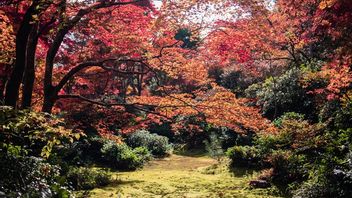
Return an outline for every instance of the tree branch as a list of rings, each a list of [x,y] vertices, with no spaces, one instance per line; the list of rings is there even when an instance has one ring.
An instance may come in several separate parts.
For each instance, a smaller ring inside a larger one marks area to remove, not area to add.
[[[90,61],[83,63],[80,64],[70,70],[60,81],[55,87],[55,91],[58,92],[62,89],[65,85],[75,74],[84,69],[90,67],[96,66],[100,67],[105,70],[113,71],[119,74],[126,75],[132,75],[136,74],[140,75],[142,74],[146,74],[150,71],[150,66],[145,63],[141,61],[135,60],[128,60],[130,59],[121,60],[118,58],[108,58],[110,59],[106,59],[98,61]],[[109,61],[128,62],[137,62],[146,66],[149,68],[149,70],[148,70],[144,72],[124,71],[119,70],[114,68],[105,66],[104,64]]]
[[[47,92],[52,88],[52,78],[54,59],[67,33],[86,15],[96,10],[113,6],[124,5],[126,5],[136,3],[140,1],[141,0],[135,0],[133,1],[126,2],[106,1],[102,1],[98,4],[96,4],[84,9],[80,9],[77,14],[77,15],[73,17],[73,18],[63,25],[63,27],[59,29],[54,39],[52,44],[47,53],[46,60],[45,74],[44,81],[44,91]]]

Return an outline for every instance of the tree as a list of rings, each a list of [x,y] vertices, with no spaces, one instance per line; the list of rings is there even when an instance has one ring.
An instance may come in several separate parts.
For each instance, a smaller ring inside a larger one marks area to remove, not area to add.
[[[35,1],[13,2],[9,1],[9,5],[2,8],[10,13],[13,12],[14,5],[21,6],[22,10],[13,13],[21,16],[15,16],[22,19],[16,34],[16,62],[6,88],[5,103],[15,107],[18,100],[20,85],[24,75],[23,106],[26,107],[30,105],[33,83],[34,75],[34,68],[35,51],[37,47],[39,37],[45,34],[46,38],[47,52],[45,58],[44,99],[43,110],[50,112],[53,105],[57,98],[57,94],[62,88],[61,83],[58,87],[54,86],[52,81],[55,58],[64,39],[75,26],[81,22],[81,19],[98,10],[110,7],[137,4],[140,6],[151,6],[147,2],[139,1],[130,1],[88,2],[72,3],[63,0],[59,1]],[[82,69],[82,65],[76,69],[75,73]],[[53,14],[48,14],[54,10]],[[66,79],[61,82],[64,84]],[[92,65],[91,61],[88,65]],[[20,15],[23,11],[23,16]],[[54,30],[56,27],[57,31]]]
[[[51,112],[56,103],[59,109],[70,109],[63,106],[78,100],[102,106],[121,106],[126,107],[126,111],[132,112],[129,108],[161,116],[168,116],[163,114],[167,108],[176,108],[180,115],[197,115],[208,122],[219,125],[223,124],[242,132],[246,129],[257,131],[270,127],[259,115],[256,108],[247,107],[244,101],[238,100],[229,91],[213,89],[212,79],[208,78],[208,60],[204,59],[205,53],[198,53],[202,50],[204,42],[200,33],[205,24],[196,21],[194,26],[185,23],[195,16],[194,11],[198,6],[203,11],[213,7],[218,1],[191,2],[183,1],[175,4],[171,2],[165,2],[160,11],[156,11],[148,1],[93,1],[71,2],[63,0],[54,1],[11,1],[2,8],[7,14],[12,16],[12,22],[19,27],[16,32],[16,63],[7,86],[5,101],[7,105],[15,106],[21,100],[22,108],[31,107],[32,96],[38,97],[34,101],[42,101],[42,111]],[[227,2],[221,5],[228,6],[242,5],[245,10],[253,10],[253,6],[240,1],[235,3]],[[258,118],[255,126],[250,126],[249,114]],[[155,104],[156,99],[160,99],[171,105]],[[180,13],[175,12],[175,7],[184,11]],[[222,120],[218,115],[223,115],[226,119]],[[186,101],[181,106],[178,101]],[[13,9],[17,5],[20,10]],[[245,12],[237,10],[237,14]],[[173,20],[178,17],[183,20]],[[17,97],[22,92],[22,98]],[[21,20],[14,20],[17,16]],[[19,90],[22,82],[22,91]],[[38,80],[44,81],[42,85]]]
[[[12,63],[14,58],[14,51],[13,49],[14,45],[14,41],[13,28],[9,19],[5,14],[4,12],[0,10],[0,100],[2,101],[4,96],[4,92],[6,83],[8,79],[8,73],[10,72]]]

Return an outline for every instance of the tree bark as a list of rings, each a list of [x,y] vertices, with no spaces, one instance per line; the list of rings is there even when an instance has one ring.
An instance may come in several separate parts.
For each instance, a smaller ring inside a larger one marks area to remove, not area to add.
[[[11,64],[3,63],[1,64],[0,62],[0,67],[2,67],[2,69],[0,77],[0,102],[1,106],[3,104],[5,95],[4,94],[5,88],[8,81],[8,73],[10,73],[12,65]]]
[[[24,75],[23,83],[22,104],[22,108],[27,108],[31,107],[32,96],[35,77],[35,56],[37,47],[38,39],[38,25],[37,25],[35,26],[34,26],[30,35],[29,38],[27,45],[26,60],[26,65]]]
[[[51,93],[50,95],[46,95],[45,98],[42,109],[43,112],[51,113],[52,112],[52,108],[53,108],[57,99],[57,94],[54,94],[53,92],[49,92]]]
[[[32,15],[35,11],[36,3],[32,3],[32,5],[28,9],[25,14],[19,29],[16,35],[16,58],[15,65],[11,74],[8,82],[6,86],[5,99],[5,105],[16,107],[19,95],[20,84],[21,84],[23,78],[23,74],[25,69],[26,57],[26,51],[28,38],[31,31],[32,27],[31,23]]]

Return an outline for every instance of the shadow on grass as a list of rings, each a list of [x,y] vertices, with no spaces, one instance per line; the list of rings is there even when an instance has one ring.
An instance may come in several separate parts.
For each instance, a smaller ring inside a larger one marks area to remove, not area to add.
[[[174,154],[183,156],[192,157],[202,157],[209,156],[208,152],[203,149],[192,149],[188,150],[184,150],[174,151]]]
[[[234,176],[238,177],[242,177],[248,175],[252,175],[256,172],[260,171],[260,169],[257,169],[245,167],[237,167],[229,166],[229,171],[234,174]]]
[[[113,180],[109,185],[108,188],[115,187],[123,185],[137,184],[145,182],[141,180],[127,180],[115,179],[117,180]]]

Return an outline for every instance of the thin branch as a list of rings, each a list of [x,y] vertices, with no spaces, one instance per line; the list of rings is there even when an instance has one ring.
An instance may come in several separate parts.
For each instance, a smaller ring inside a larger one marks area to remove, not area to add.
[[[151,110],[142,108],[142,107],[151,108],[174,108],[187,107],[184,105],[167,105],[163,106],[153,105],[138,103],[108,103],[95,100],[79,95],[71,94],[67,94],[65,95],[60,95],[59,94],[58,99],[77,99],[93,104],[101,106],[109,107],[118,106],[131,107],[136,109],[142,111],[153,114],[169,119],[167,116],[161,114]]]
[[[102,66],[105,62],[113,60],[118,60],[115,58],[110,58],[112,59],[107,59],[99,61],[91,61],[83,63],[80,64],[70,70],[60,81],[56,86],[55,88],[56,92],[59,92],[65,85],[75,74],[84,69],[89,67],[98,66]]]

